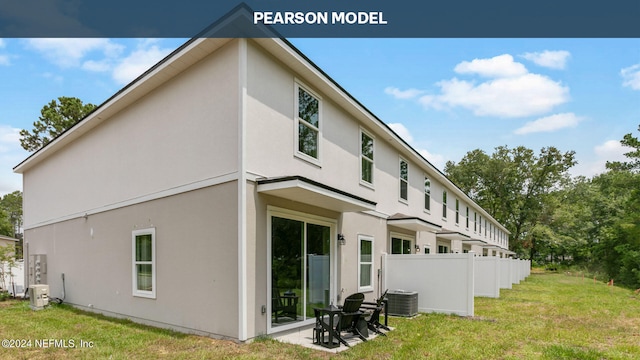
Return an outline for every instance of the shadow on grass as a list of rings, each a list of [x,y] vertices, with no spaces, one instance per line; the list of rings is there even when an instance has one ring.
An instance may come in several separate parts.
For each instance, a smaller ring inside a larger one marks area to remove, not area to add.
[[[177,339],[182,339],[187,337],[190,335],[184,333],[143,324],[137,323],[127,318],[118,318],[80,309],[68,304],[53,304],[52,307],[63,311],[67,311],[77,315],[88,317],[96,320],[108,322],[113,324],[117,324],[129,327],[134,329],[141,330],[157,334],[168,336]]]

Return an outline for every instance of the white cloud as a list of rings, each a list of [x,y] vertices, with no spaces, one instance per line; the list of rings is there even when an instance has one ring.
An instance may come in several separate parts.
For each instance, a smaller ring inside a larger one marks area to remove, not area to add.
[[[488,59],[475,59],[470,62],[464,61],[458,64],[454,69],[455,72],[461,74],[476,74],[485,77],[497,78],[521,76],[528,72],[524,65],[514,61],[512,56],[508,54],[504,54]]]
[[[533,62],[538,65],[541,66],[554,69],[564,69],[567,61],[570,57],[570,52],[562,50],[558,51],[552,51],[547,50],[540,52],[526,53],[520,56],[526,59]]]
[[[603,143],[598,145],[593,148],[593,154],[590,155],[587,160],[578,159],[578,164],[569,171],[575,176],[580,175],[591,177],[604,172],[607,171],[606,166],[607,161],[613,162],[615,161],[619,161],[623,162],[629,160],[623,155],[626,153],[634,149],[622,145],[619,140],[608,140]]]
[[[560,113],[538,119],[534,121],[528,122],[522,127],[514,131],[515,134],[521,135],[539,132],[551,132],[570,127],[576,127],[583,118],[577,116],[573,113]]]
[[[626,68],[622,69],[620,73],[623,78],[623,86],[629,87],[635,90],[640,90],[640,63]]]
[[[76,39],[66,38],[40,38],[36,39],[30,39],[26,40],[28,47],[39,52],[46,58],[58,66],[65,68],[76,67],[81,66],[84,58],[90,53],[95,51],[100,52],[106,57],[111,58],[119,56],[124,47],[115,43],[108,39],[98,38],[80,38]]]
[[[19,146],[19,142],[20,134],[19,136],[20,129],[15,128],[5,125],[0,125],[0,153],[4,153],[8,151],[11,147]]]
[[[414,142],[414,138],[410,132],[403,124],[399,123],[391,123],[387,125],[397,134],[404,140],[408,143],[421,155],[425,158],[433,165],[439,169],[443,169],[446,162],[445,157],[439,154],[434,154],[423,148],[418,148]]]
[[[8,56],[6,55],[0,55],[0,65],[8,66],[10,65],[10,61]]]
[[[5,42],[1,37],[0,39],[0,48],[4,48],[6,46]]]
[[[391,95],[397,99],[411,99],[416,97],[424,93],[424,91],[412,88],[405,90],[401,90],[395,87],[388,87],[384,89],[385,93]]]
[[[161,49],[151,41],[147,41],[141,43],[138,49],[122,60],[113,70],[113,76],[114,80],[121,84],[125,84],[131,81],[140,75],[171,52],[171,49]]]
[[[519,117],[530,116],[549,112],[556,106],[569,101],[569,88],[542,75],[528,73],[521,76],[494,79],[477,85],[473,82],[455,79],[439,81],[436,85],[440,87],[440,95],[433,96],[429,95],[424,96],[419,99],[420,103],[427,108],[442,109],[446,107],[461,107],[471,110],[476,116]]]

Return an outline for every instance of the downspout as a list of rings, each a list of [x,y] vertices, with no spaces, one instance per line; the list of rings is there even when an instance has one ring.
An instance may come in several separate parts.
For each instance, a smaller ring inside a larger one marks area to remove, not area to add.
[[[238,44],[238,82],[239,86],[238,121],[238,292],[239,328],[238,339],[241,341],[247,341],[247,286],[247,264],[246,211],[247,188],[245,136],[246,132],[246,106],[247,84],[247,39],[241,38]]]

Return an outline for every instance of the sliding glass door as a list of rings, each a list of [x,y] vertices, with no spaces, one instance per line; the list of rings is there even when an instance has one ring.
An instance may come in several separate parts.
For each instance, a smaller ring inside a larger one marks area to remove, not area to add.
[[[284,327],[305,321],[309,319],[314,319],[313,308],[325,307],[329,305],[332,294],[331,285],[332,265],[332,224],[299,216],[277,213],[273,213],[270,217],[270,240],[271,328]]]

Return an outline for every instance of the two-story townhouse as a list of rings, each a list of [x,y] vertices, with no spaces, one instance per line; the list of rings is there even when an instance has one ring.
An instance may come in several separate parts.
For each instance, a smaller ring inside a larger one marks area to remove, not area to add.
[[[313,323],[313,308],[336,303],[352,292],[364,292],[370,300],[381,292],[381,254],[388,253],[482,252],[485,246],[504,252],[509,246],[482,232],[489,226],[504,235],[507,231],[387,126],[287,41],[273,38],[247,39],[194,38],[100,105],[94,112],[14,168],[23,175],[24,195],[25,260],[32,254],[47,254],[50,296],[65,297],[65,301],[78,307],[157,326],[243,341],[267,333],[275,333]]]

